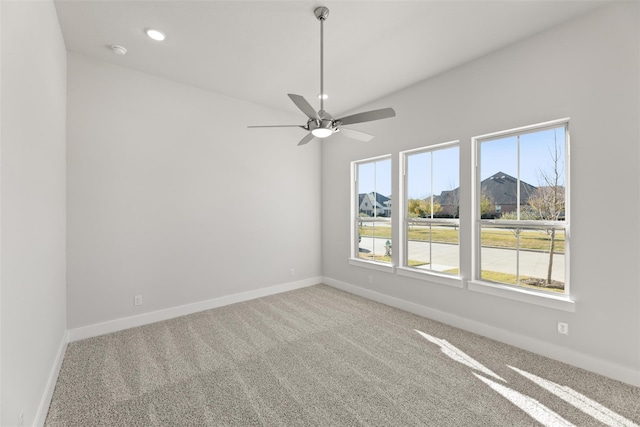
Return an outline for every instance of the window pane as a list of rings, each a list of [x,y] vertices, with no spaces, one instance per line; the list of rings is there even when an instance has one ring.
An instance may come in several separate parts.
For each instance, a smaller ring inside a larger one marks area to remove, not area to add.
[[[371,194],[375,193],[375,163],[371,162],[372,163],[357,164],[358,188],[358,195],[359,199],[358,203],[360,216],[365,216],[367,217],[374,216],[374,207]]]
[[[408,243],[407,266],[424,270],[428,270],[458,275],[459,271],[459,234],[457,225],[431,224],[423,224],[409,223],[407,232],[408,238]]]
[[[425,223],[416,219],[459,218],[459,147],[456,145],[445,148],[438,148],[413,154],[407,154],[405,163],[407,216],[406,222],[407,252],[403,260],[403,265],[423,270],[442,272],[455,275],[459,274],[458,224]]]
[[[435,271],[453,274],[459,274],[459,256],[458,227],[449,225],[438,225],[433,227],[431,251],[431,269]]]
[[[566,158],[568,123],[562,123],[554,127],[528,127],[519,132],[479,142],[480,169],[478,173],[480,184],[476,191],[480,216],[477,225],[480,229],[480,264],[479,279],[550,292],[565,292],[565,230],[568,224],[566,216]],[[552,222],[557,228],[543,228]],[[541,226],[535,226],[537,220]]]
[[[363,163],[357,165],[358,171],[358,192],[363,193],[370,192],[375,190],[375,162],[371,162],[369,163]]]
[[[358,171],[358,203],[360,216],[365,217],[390,217],[391,213],[391,159],[359,164],[357,165]]]
[[[520,285],[541,290],[560,292],[564,291],[565,277],[565,234],[563,229],[523,229],[520,233]]]
[[[391,223],[386,221],[377,221],[373,222],[367,221],[359,221],[358,231],[359,247],[358,258],[371,261],[384,262],[391,262]]]
[[[430,269],[431,256],[430,252],[431,246],[431,226],[422,224],[410,224],[409,222],[407,232],[408,243],[407,248],[407,266],[412,267],[417,267]]]
[[[361,259],[379,262],[391,263],[391,223],[390,219],[392,206],[391,193],[391,158],[373,161],[355,164],[357,176],[357,194],[356,198],[358,218],[358,229],[356,234],[358,251],[355,255]]]
[[[480,146],[481,172],[481,193],[479,199],[481,218],[490,219],[494,218],[512,220],[558,220],[564,218],[565,193],[565,126],[543,130],[482,142]]]
[[[563,229],[503,228],[483,227],[481,229],[481,250],[480,257],[481,272],[480,277],[484,280],[553,292],[564,292],[565,282],[565,233]]]
[[[408,211],[407,213],[409,217],[428,217],[430,212],[430,197],[432,193],[431,170],[431,152],[426,152],[413,155],[407,157],[407,190],[408,200],[407,207]]]
[[[481,218],[495,218],[510,212],[516,212],[518,204],[517,193],[518,163],[518,136],[504,138],[482,142],[480,146],[480,161],[481,193],[478,201]],[[500,206],[500,212],[498,212],[497,206]]]
[[[448,148],[432,152],[433,158],[433,193],[436,197],[434,199],[434,217],[455,218],[459,218],[459,146]]]
[[[480,253],[481,279],[496,282],[515,285],[517,282],[518,271],[517,250],[518,246],[517,231],[512,229],[487,227],[481,226],[481,249]]]
[[[522,190],[523,213],[527,216],[521,219],[544,220],[558,220],[564,218],[565,190],[565,128],[561,127],[522,135],[520,139],[520,168],[522,180],[530,184],[528,192]]]
[[[379,161],[375,162],[376,172],[375,179],[376,185],[375,189],[378,199],[376,204],[378,208],[377,216],[390,217],[391,215],[392,186],[391,173],[391,159],[388,159]]]
[[[407,156],[406,167],[406,174],[407,214],[409,218],[443,218],[457,218],[459,214],[459,146],[424,152]]]

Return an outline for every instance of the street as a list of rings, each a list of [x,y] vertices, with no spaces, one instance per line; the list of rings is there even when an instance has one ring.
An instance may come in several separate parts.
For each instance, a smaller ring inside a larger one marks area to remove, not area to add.
[[[427,268],[439,271],[443,271],[458,268],[459,258],[459,246],[455,244],[432,243],[420,241],[408,241],[408,258],[412,260],[428,262],[431,254],[431,263]],[[517,251],[512,249],[483,247],[481,253],[481,269],[485,270],[511,274],[516,274],[517,256]],[[520,275],[538,278],[546,278],[549,258],[549,253],[527,250],[521,250],[519,254],[520,258]],[[384,255],[386,238],[374,238],[362,236],[359,247],[362,251],[380,256]],[[564,254],[554,254],[553,263],[552,279],[564,283],[565,259]]]

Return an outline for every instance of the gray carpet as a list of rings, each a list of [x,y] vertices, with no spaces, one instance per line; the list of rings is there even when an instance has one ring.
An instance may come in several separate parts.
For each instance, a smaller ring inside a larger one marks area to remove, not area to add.
[[[197,426],[213,425],[310,426],[372,425],[379,426],[533,426],[537,425],[632,426],[640,423],[640,389],[470,333],[321,285],[317,285],[69,344],[46,421],[46,426]]]

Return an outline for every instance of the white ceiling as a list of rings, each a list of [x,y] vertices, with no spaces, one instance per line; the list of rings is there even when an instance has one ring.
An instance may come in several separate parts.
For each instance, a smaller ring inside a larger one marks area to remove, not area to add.
[[[66,45],[69,51],[278,109],[300,114],[285,94],[292,93],[303,95],[318,109],[320,24],[312,12],[319,6],[329,7],[330,14],[325,24],[325,90],[329,95],[324,108],[335,116],[542,31],[602,5],[601,1],[481,1],[212,1],[57,0],[55,3]],[[167,33],[165,42],[157,42],[147,38],[143,31],[146,27],[155,27]],[[117,43],[129,49],[125,56],[116,56],[109,47]]]

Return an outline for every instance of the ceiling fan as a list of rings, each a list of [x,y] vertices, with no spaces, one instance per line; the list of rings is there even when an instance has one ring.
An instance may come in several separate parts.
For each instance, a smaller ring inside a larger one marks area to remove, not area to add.
[[[344,136],[361,141],[370,141],[374,136],[360,131],[342,127],[343,125],[347,125],[383,119],[393,117],[396,115],[392,108],[386,108],[359,113],[336,119],[324,110],[324,99],[326,96],[324,91],[323,76],[323,67],[324,63],[323,56],[323,25],[329,14],[329,9],[326,7],[319,7],[314,10],[315,16],[320,22],[320,110],[316,112],[304,97],[296,94],[287,94],[294,103],[308,118],[306,125],[282,125],[260,126],[247,126],[251,128],[276,127],[299,127],[310,132],[297,144],[303,145],[308,143],[316,138],[326,138],[336,133],[341,132]]]

